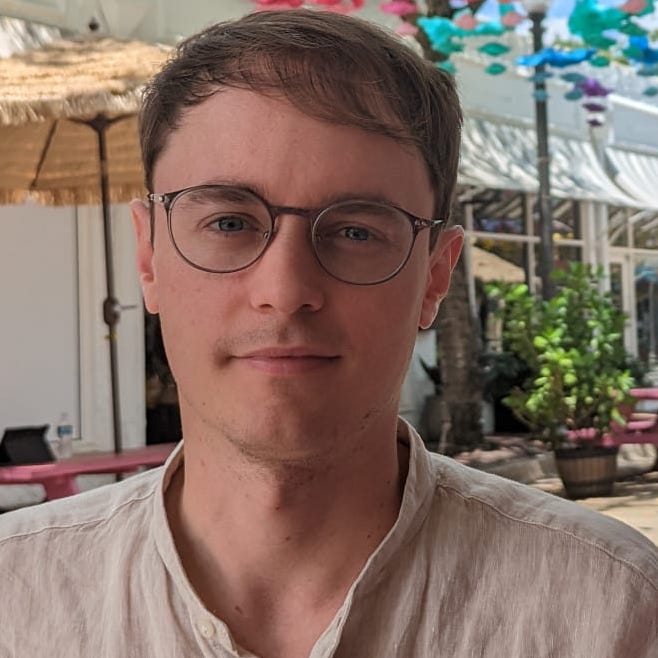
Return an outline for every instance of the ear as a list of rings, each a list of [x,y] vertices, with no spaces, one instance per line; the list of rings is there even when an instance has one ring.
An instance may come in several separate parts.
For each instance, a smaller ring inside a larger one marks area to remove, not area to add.
[[[448,292],[451,279],[451,274],[460,256],[464,240],[464,229],[460,226],[453,226],[440,233],[430,256],[428,277],[427,284],[422,304],[419,325],[420,329],[428,329],[432,324],[437,314],[441,302]]]
[[[153,248],[151,240],[150,209],[142,200],[135,199],[130,204],[132,219],[136,240],[136,263],[146,307],[149,312],[154,314],[158,312],[157,292],[156,279],[153,264]]]

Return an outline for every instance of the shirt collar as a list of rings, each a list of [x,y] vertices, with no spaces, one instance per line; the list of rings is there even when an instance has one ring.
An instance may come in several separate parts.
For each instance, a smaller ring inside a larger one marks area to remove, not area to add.
[[[400,549],[414,538],[417,531],[426,517],[430,509],[436,484],[436,477],[431,466],[430,457],[422,440],[412,426],[399,417],[397,432],[398,442],[408,446],[409,450],[409,465],[399,513],[396,522],[377,548],[371,555],[353,586],[353,590],[365,591],[378,584],[382,576]]]
[[[418,434],[407,422],[399,418],[397,432],[398,442],[409,447],[409,464],[399,513],[396,522],[375,551],[371,554],[362,570],[350,589],[344,603],[331,624],[319,640],[312,655],[331,655],[339,641],[342,629],[347,619],[355,598],[377,586],[402,547],[412,540],[429,512],[436,484],[436,477],[433,473],[428,452]],[[153,499],[152,530],[158,551],[174,584],[194,619],[210,615],[189,582],[175,547],[168,521],[165,506],[165,493],[174,475],[184,462],[183,441],[181,441],[164,465],[163,474],[159,482],[157,494]],[[228,628],[220,622],[223,638],[232,651],[237,651],[231,640]]]

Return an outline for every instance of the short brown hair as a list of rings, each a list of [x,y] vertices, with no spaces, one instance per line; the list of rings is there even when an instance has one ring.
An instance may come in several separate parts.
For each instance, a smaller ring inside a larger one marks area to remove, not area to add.
[[[426,163],[435,193],[435,217],[448,219],[457,176],[462,118],[459,100],[452,77],[422,58],[393,35],[366,21],[329,12],[303,9],[252,13],[236,20],[215,24],[179,44],[173,57],[146,87],[140,119],[140,137],[147,189],[152,190],[153,170],[170,134],[179,126],[184,110],[202,102],[222,87],[236,87],[282,96],[307,115],[333,123],[348,125],[390,137],[418,148]]]

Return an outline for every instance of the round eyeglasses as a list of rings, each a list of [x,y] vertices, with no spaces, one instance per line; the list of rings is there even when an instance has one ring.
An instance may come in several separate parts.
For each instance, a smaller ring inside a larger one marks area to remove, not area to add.
[[[311,242],[317,261],[328,274],[343,282],[359,285],[374,285],[391,279],[403,268],[409,258],[418,233],[425,228],[439,228],[445,220],[421,218],[391,204],[357,199],[337,202],[321,210],[272,205],[250,190],[231,185],[200,185],[165,194],[148,193],[149,202],[162,204],[167,214],[168,231],[175,249],[186,262],[197,269],[213,273],[231,273],[247,268],[260,258],[274,238],[276,217],[287,214],[305,217],[311,222]]]

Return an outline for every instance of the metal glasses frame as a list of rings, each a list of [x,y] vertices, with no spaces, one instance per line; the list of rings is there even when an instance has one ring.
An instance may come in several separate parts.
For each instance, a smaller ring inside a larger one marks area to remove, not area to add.
[[[352,203],[370,203],[377,206],[390,208],[399,212],[408,219],[412,227],[413,235],[408,252],[402,263],[391,273],[385,277],[372,282],[363,283],[350,281],[334,274],[325,266],[318,255],[314,241],[312,239],[312,249],[318,263],[324,271],[337,280],[353,285],[376,285],[390,280],[402,270],[408,261],[419,233],[425,229],[438,228],[444,224],[446,220],[419,217],[393,204],[356,198],[343,200],[320,209],[273,205],[261,196],[248,188],[237,185],[203,184],[161,194],[148,192],[147,199],[152,203],[160,203],[166,212],[169,236],[179,256],[188,264],[198,270],[219,274],[228,274],[246,269],[260,259],[271,243],[275,234],[275,222],[278,217],[285,214],[303,217],[310,221],[312,236],[317,223],[324,214],[337,207]],[[220,270],[203,267],[190,260],[180,249],[173,235],[171,216],[171,210],[177,198],[190,191],[223,188],[239,190],[249,194],[262,203],[267,210],[270,218],[270,230],[266,241],[261,251],[249,262],[238,268],[227,270]],[[153,240],[155,215],[152,211],[150,217],[151,240]]]

